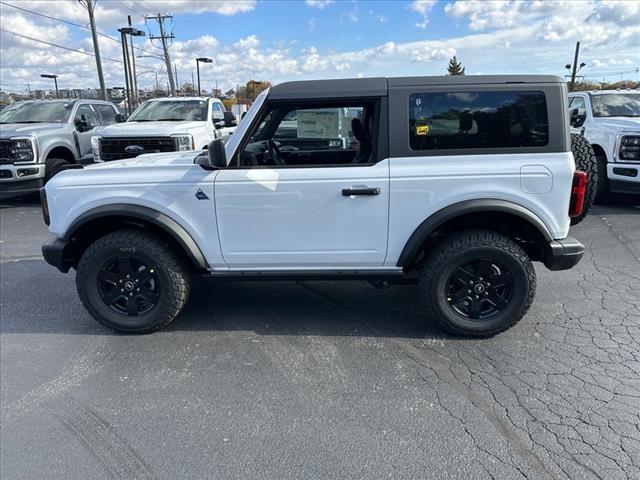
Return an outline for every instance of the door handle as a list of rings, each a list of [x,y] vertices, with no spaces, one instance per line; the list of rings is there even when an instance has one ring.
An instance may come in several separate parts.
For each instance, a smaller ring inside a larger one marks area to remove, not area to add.
[[[342,188],[342,196],[357,196],[355,195],[369,196],[380,195],[380,188],[374,187],[353,187],[351,188]]]

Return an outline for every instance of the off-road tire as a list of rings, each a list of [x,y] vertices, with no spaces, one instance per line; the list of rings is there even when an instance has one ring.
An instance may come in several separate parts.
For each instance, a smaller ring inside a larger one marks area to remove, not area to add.
[[[491,231],[481,230],[468,230],[454,233],[438,242],[424,259],[419,270],[419,290],[428,319],[434,321],[447,331],[456,335],[471,337],[485,337],[492,336],[513,326],[525,315],[534,299],[536,288],[536,277],[534,268],[526,253],[518,244],[508,237]],[[455,311],[450,305],[446,288],[452,273],[467,262],[487,258],[505,265],[513,278],[512,297],[503,311],[487,320],[466,318]]]
[[[186,303],[190,292],[190,275],[185,263],[159,235],[139,230],[120,230],[108,234],[100,238],[88,247],[81,257],[77,268],[76,285],[79,296],[85,308],[97,321],[114,330],[129,333],[150,333],[167,325],[177,316]],[[134,316],[128,316],[113,312],[101,298],[98,285],[98,276],[104,264],[112,259],[128,255],[138,258],[152,266],[159,285],[159,298],[150,311]]]
[[[571,225],[575,225],[581,222],[588,214],[594,202],[601,180],[598,164],[595,154],[591,145],[585,137],[579,134],[571,133],[571,149],[574,157],[576,169],[587,173],[587,182],[584,201],[584,206],[581,214],[577,217],[571,218]]]
[[[58,173],[67,165],[69,164],[67,160],[59,158],[48,158],[45,163],[45,175],[44,182],[45,184]]]

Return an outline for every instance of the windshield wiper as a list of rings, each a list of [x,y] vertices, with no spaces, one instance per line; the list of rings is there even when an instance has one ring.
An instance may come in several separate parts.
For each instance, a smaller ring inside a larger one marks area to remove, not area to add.
[[[19,121],[1,122],[4,123],[8,123],[23,124],[27,124],[44,123],[41,121],[35,121],[31,120],[33,121]]]
[[[185,119],[181,118],[163,118],[156,120],[157,121],[185,121]]]

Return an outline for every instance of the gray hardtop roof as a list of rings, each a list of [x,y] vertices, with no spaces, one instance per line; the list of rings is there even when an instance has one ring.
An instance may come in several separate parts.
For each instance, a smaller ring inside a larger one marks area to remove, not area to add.
[[[464,75],[457,76],[443,75],[441,76],[404,77],[395,77],[387,78],[381,77],[299,81],[286,82],[274,86],[270,88],[269,98],[275,100],[329,98],[379,97],[387,95],[389,87],[419,86],[433,86],[499,84],[545,84],[561,84],[565,82],[560,76],[546,75]]]

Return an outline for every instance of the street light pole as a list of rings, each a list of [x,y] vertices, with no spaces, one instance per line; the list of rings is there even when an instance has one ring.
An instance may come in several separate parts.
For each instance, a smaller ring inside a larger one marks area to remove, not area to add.
[[[198,96],[201,96],[200,72],[199,68],[199,64],[200,62],[207,63],[213,63],[213,61],[211,58],[203,57],[199,57],[197,58],[196,59],[197,72],[198,88]]]
[[[57,75],[53,74],[41,74],[41,78],[53,78],[54,80],[56,95],[57,100],[59,97],[59,93],[57,81]]]

